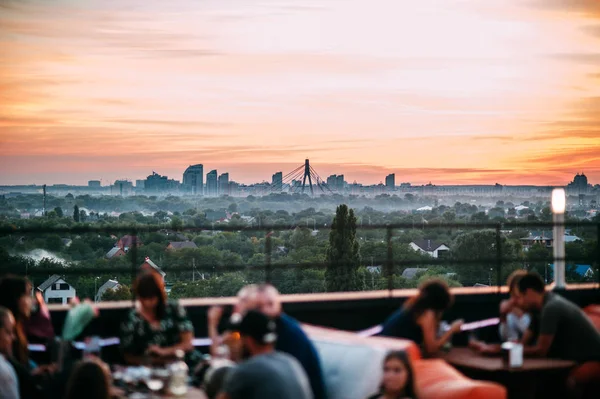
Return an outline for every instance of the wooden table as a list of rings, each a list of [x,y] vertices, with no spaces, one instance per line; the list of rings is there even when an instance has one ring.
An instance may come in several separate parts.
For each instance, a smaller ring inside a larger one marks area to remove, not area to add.
[[[471,378],[489,380],[501,383],[507,388],[509,399],[518,398],[534,398],[541,395],[545,398],[564,398],[564,384],[567,374],[576,364],[572,361],[541,358],[524,358],[523,366],[518,368],[508,367],[500,356],[484,356],[469,348],[453,348],[447,353],[439,356]]]

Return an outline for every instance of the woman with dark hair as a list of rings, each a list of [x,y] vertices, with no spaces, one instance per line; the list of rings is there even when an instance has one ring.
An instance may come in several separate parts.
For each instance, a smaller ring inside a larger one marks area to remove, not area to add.
[[[434,279],[426,282],[419,288],[419,294],[407,300],[403,307],[390,316],[382,325],[382,331],[377,335],[408,339],[413,341],[418,345],[422,346],[425,355],[432,355],[439,351],[452,337],[454,333],[459,332],[463,323],[462,319],[455,321],[448,330],[438,337],[440,322],[443,314],[453,303],[453,297],[446,283],[441,280]]]
[[[14,329],[14,338],[11,356],[7,359],[14,369],[18,379],[21,399],[38,398],[42,395],[42,386],[47,383],[47,379],[55,370],[55,365],[47,365],[37,366],[29,357],[28,342],[25,325],[31,314],[32,302],[32,298],[31,294],[32,286],[30,282],[25,278],[12,275],[6,275],[0,279],[0,305],[10,310],[15,320]]]
[[[111,395],[111,382],[110,371],[107,365],[95,358],[91,358],[81,362],[76,366],[71,375],[67,387],[67,391],[65,399],[79,399],[83,398],[90,399],[110,399]]]
[[[13,358],[22,365],[28,368],[30,367],[29,361],[28,342],[25,327],[26,323],[30,316],[32,307],[32,295],[31,297],[32,285],[26,278],[10,275],[8,275],[0,279],[0,305],[10,310],[14,317],[15,321],[15,339],[13,345]]]
[[[134,283],[134,292],[136,299],[135,308],[131,310],[121,328],[121,345],[126,361],[131,364],[142,364],[147,361],[157,364],[164,364],[174,359],[178,350],[183,350],[186,354],[185,359],[191,371],[201,359],[201,355],[195,351],[192,342],[194,335],[193,324],[188,320],[184,309],[176,303],[167,303],[167,297],[162,276],[153,271],[146,271],[139,275]]]
[[[412,368],[409,360],[405,352],[401,351],[392,351],[385,356],[383,363],[383,376],[379,392],[367,399],[418,399],[414,387],[414,381]]]

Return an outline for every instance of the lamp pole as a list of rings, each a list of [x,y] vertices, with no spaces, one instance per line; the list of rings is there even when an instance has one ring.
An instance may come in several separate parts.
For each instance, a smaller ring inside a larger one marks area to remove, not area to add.
[[[566,285],[565,276],[565,241],[564,237],[565,231],[564,222],[565,220],[564,215],[566,207],[566,195],[564,189],[561,188],[553,189],[552,196],[553,227],[554,243],[553,247],[554,265],[555,289],[560,290],[565,289]]]

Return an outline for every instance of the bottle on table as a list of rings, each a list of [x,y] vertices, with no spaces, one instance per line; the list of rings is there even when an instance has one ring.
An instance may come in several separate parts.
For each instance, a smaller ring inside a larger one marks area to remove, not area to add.
[[[175,354],[178,359],[169,366],[170,376],[169,390],[172,395],[177,396],[181,396],[187,394],[187,384],[189,369],[187,365],[184,360],[185,354],[183,350],[177,350]]]

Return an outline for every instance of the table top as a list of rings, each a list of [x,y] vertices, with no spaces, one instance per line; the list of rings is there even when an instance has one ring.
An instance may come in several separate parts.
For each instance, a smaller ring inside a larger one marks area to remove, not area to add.
[[[475,369],[482,371],[496,372],[501,371],[509,372],[513,373],[539,371],[556,371],[570,369],[576,365],[574,361],[556,359],[523,357],[523,367],[515,368],[509,367],[504,362],[500,355],[490,356],[480,354],[472,349],[468,348],[452,348],[449,352],[439,356],[455,367]]]
[[[204,391],[194,387],[188,387],[188,391],[187,391],[186,395],[178,397],[178,399],[208,399]],[[124,391],[117,387],[113,387],[111,393],[113,398],[123,399],[128,398],[125,394]],[[156,395],[160,398],[168,399],[169,398],[174,399],[175,397],[167,395]],[[149,398],[152,396],[148,395],[147,397]]]

